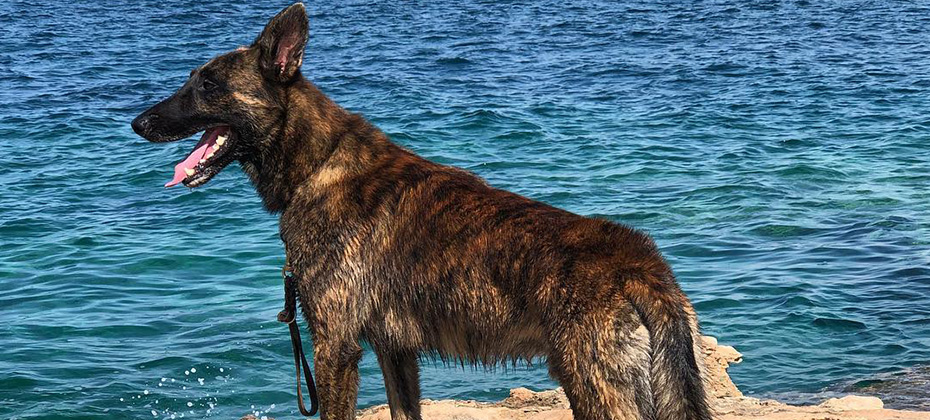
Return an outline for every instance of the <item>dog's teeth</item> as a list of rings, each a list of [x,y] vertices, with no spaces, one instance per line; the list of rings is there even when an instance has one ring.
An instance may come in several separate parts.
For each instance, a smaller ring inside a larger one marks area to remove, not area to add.
[[[221,146],[226,142],[227,138],[226,134],[222,136],[219,136],[216,140],[216,144]]]
[[[202,159],[198,162],[201,164],[205,163],[207,161],[204,159]]]
[[[213,152],[209,153],[206,157],[206,159],[208,159],[212,157],[213,155],[214,157],[214,153]]]
[[[189,168],[185,168],[185,173],[189,176],[193,175],[195,172],[194,170]]]
[[[219,149],[219,144],[214,144],[212,148],[215,152],[216,151]]]

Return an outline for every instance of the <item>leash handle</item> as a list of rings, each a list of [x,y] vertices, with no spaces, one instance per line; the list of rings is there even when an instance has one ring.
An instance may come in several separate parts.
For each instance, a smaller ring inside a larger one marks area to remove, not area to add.
[[[298,296],[296,280],[293,276],[288,274],[287,266],[281,269],[285,287],[285,307],[277,316],[278,321],[288,323],[294,357],[296,374],[298,407],[303,416],[314,416],[318,410],[318,396],[311,370],[304,353],[296,319],[296,304]],[[301,367],[307,384],[311,405],[309,410],[305,408],[301,382]]]
[[[311,371],[304,353],[299,335],[299,328],[296,322],[288,323],[292,339],[292,344],[294,351],[297,388],[298,404],[299,411],[305,416],[312,416],[316,414],[318,410],[318,397]],[[311,405],[309,410],[305,408],[301,384],[301,365],[307,383],[308,393]]]

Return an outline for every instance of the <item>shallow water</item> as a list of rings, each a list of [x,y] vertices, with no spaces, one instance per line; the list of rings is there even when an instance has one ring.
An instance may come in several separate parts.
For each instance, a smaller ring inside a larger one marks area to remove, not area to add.
[[[890,2],[625,2],[454,2],[444,0],[401,5],[313,2],[304,73],[341,104],[368,117],[396,141],[429,158],[473,170],[495,185],[586,215],[604,217],[648,230],[661,246],[699,310],[705,331],[745,353],[745,362],[731,369],[735,381],[746,393],[804,402],[853,388],[907,395],[889,401],[893,407],[926,407],[925,383],[930,347],[930,8]],[[8,0],[0,8],[0,418],[232,418],[254,410],[273,416],[296,415],[287,329],[274,320],[282,299],[278,270],[283,260],[274,217],[266,214],[241,171],[233,165],[200,190],[161,188],[193,143],[148,144],[130,132],[131,118],[181,85],[189,71],[214,55],[248,43],[284,3],[167,1],[155,3],[77,0],[40,6]],[[520,367],[503,372],[434,367],[423,372],[424,398],[499,399],[514,387],[551,388],[544,366]],[[362,363],[361,407],[385,402],[376,361],[368,353]],[[908,390],[870,385],[891,378]]]

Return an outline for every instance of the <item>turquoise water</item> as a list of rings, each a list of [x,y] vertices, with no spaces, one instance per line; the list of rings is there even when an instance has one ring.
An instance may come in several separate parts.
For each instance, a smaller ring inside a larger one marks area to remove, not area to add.
[[[930,371],[930,8],[895,2],[626,2],[456,2],[440,0],[402,5],[324,2],[311,3],[311,37],[303,72],[343,106],[367,116],[396,141],[429,158],[473,170],[495,185],[586,215],[604,217],[648,230],[664,250],[698,309],[706,332],[744,352],[746,362],[731,369],[736,383],[749,394],[807,402],[838,391],[894,392],[893,407],[928,407],[925,385]],[[286,328],[274,321],[283,296],[277,271],[284,260],[274,217],[266,214],[241,171],[233,165],[200,190],[161,188],[193,141],[156,146],[133,135],[129,120],[183,83],[189,71],[214,55],[249,42],[284,3],[167,1],[155,3],[76,0],[37,6],[19,0],[0,3],[0,413],[0,418],[233,418],[249,412],[294,418],[293,374]],[[422,374],[425,398],[499,399],[515,386],[552,387],[543,365],[495,372],[434,366]],[[376,360],[368,353],[362,362],[361,407],[385,402]]]

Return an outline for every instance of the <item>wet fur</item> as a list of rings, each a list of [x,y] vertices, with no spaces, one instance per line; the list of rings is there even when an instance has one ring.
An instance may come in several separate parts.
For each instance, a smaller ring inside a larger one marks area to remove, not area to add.
[[[342,109],[299,74],[304,44],[288,64],[280,59],[294,51],[274,51],[282,39],[291,44],[307,20],[302,6],[292,6],[277,16],[253,45],[216,58],[199,70],[223,81],[222,96],[209,100],[158,104],[182,115],[221,114],[240,136],[235,155],[270,212],[280,213],[280,231],[292,270],[299,278],[300,301],[313,338],[322,419],[352,419],[355,415],[361,340],[371,343],[382,369],[393,419],[420,419],[418,357],[436,357],[448,361],[491,366],[512,361],[546,358],[551,375],[565,388],[575,419],[710,419],[702,384],[696,315],[653,241],[645,234],[624,225],[583,217],[491,186],[467,171],[430,162],[395,144],[362,117]]]

